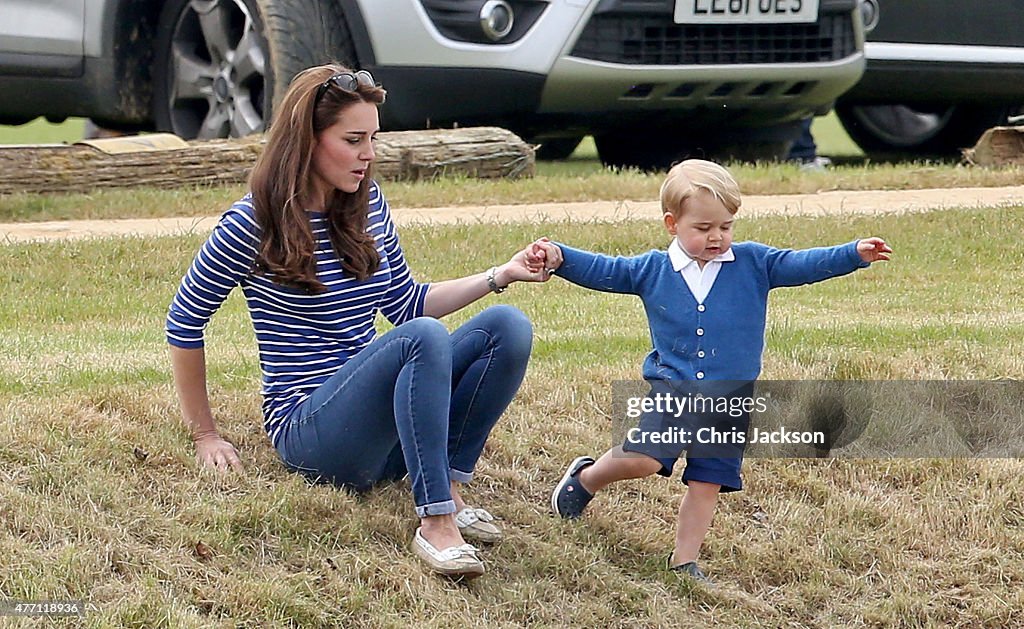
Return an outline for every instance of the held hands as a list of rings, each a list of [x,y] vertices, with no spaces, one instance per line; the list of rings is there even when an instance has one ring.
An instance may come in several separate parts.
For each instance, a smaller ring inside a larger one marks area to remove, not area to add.
[[[203,433],[195,435],[193,439],[196,449],[196,457],[201,466],[212,467],[220,471],[242,471],[242,465],[238,453],[232,444],[215,432],[211,433]]]
[[[883,239],[876,237],[869,237],[859,241],[857,245],[857,251],[863,261],[868,263],[872,263],[878,261],[886,261],[890,260],[892,249],[887,245]]]
[[[553,243],[546,237],[542,237],[529,245],[526,249],[527,266],[534,272],[539,273],[545,277],[539,281],[547,281],[561,265],[563,261],[562,253],[559,247]]]
[[[540,238],[529,245],[513,256],[511,260],[499,270],[499,274],[505,281],[497,281],[500,286],[516,281],[546,282],[563,261],[560,249],[546,238]]]

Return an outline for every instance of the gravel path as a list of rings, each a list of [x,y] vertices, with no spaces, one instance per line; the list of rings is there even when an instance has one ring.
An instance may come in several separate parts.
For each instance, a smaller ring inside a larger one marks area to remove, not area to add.
[[[813,194],[769,195],[752,195],[744,197],[740,216],[750,218],[775,215],[821,215],[917,212],[960,207],[988,207],[1004,205],[1024,205],[1024,185],[1011,187],[931,189],[898,191],[832,191]],[[659,203],[650,201],[556,203],[428,208],[394,208],[395,221],[401,226],[420,223],[451,224],[462,222],[522,222],[533,223],[564,220],[585,221],[611,221],[629,219],[659,220],[660,216]],[[0,242],[11,243],[136,235],[141,236],[171,235],[209,231],[217,221],[218,216],[172,218],[64,221],[28,223],[0,223]]]

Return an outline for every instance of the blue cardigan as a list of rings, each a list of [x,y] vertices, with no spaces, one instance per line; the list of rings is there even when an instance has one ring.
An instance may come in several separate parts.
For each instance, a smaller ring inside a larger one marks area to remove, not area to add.
[[[859,258],[855,241],[844,245],[795,251],[777,249],[755,242],[736,243],[732,247],[736,260],[723,264],[711,290],[702,304],[698,304],[680,273],[674,270],[667,252],[655,250],[633,257],[613,257],[575,249],[559,243],[565,259],[557,274],[570,282],[595,290],[638,295],[642,299],[648,320],[653,348],[643,364],[643,377],[648,380],[756,380],[761,370],[769,290],[777,287],[803,285],[847,274],[870,265]]]

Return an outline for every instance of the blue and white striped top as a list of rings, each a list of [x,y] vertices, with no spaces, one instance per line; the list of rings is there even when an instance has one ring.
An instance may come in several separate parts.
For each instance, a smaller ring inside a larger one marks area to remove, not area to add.
[[[242,287],[256,335],[262,376],[264,426],[274,444],[285,419],[310,393],[375,339],[375,317],[378,310],[395,325],[422,315],[428,285],[414,282],[407,267],[387,203],[376,183],[371,181],[367,231],[374,236],[381,262],[376,273],[362,282],[344,273],[328,236],[324,213],[309,212],[312,231],[316,241],[317,277],[328,290],[316,295],[274,283],[269,277],[253,273],[261,231],[254,218],[251,194],[238,201],[223,215],[187,271],[170,306],[166,324],[168,343],[183,348],[203,348],[203,330],[236,284]]]

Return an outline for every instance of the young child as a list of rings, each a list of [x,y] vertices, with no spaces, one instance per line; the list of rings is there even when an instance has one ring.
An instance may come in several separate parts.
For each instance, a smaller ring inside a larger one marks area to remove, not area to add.
[[[737,182],[724,167],[704,160],[687,160],[670,169],[660,193],[664,224],[673,239],[666,250],[656,250],[633,257],[612,257],[583,251],[542,239],[532,246],[533,263],[573,283],[596,290],[638,295],[643,301],[654,346],[643,364],[643,376],[655,392],[679,383],[752,383],[760,374],[769,290],[782,286],[796,286],[841,276],[880,260],[889,260],[891,250],[881,238],[873,237],[838,246],[797,251],[776,249],[756,242],[733,243],[732,230],[741,199]],[[674,550],[668,559],[668,568],[709,583],[697,563],[698,553],[710,525],[719,493],[741,490],[740,470],[743,446],[730,451],[697,456],[690,450],[682,480],[689,486],[678,512]],[[613,482],[658,474],[671,477],[673,465],[684,447],[667,456],[664,445],[641,444],[629,439],[597,459],[585,456],[574,459],[552,493],[551,506],[561,518],[578,518],[596,493]]]

